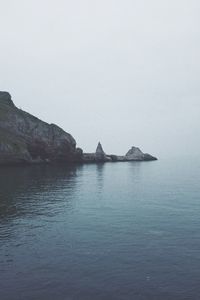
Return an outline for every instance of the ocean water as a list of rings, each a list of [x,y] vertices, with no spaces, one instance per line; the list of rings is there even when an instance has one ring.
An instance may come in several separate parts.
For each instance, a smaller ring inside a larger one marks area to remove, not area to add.
[[[0,169],[0,300],[143,300],[200,300],[200,161],[189,159],[160,160],[155,162],[143,162],[109,163],[97,165],[87,165],[70,167],[58,166],[6,167]]]

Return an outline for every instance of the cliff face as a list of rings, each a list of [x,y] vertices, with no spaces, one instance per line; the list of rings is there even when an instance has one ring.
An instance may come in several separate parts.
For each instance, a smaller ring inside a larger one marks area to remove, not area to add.
[[[54,161],[61,161],[72,162],[81,159],[82,152],[80,149],[76,149],[76,141],[70,134],[53,124],[48,124],[42,121],[28,113],[17,108],[14,104],[9,93],[5,92],[0,92],[0,164],[19,163],[28,163]]]
[[[156,160],[156,158],[148,154],[143,153],[139,148],[133,147],[129,150],[125,156],[112,155],[108,155],[104,152],[101,144],[99,142],[95,153],[83,153],[82,149],[76,148],[76,141],[70,134],[53,124],[48,124],[42,121],[30,114],[16,107],[13,102],[9,93],[5,92],[0,92],[0,165],[5,164],[30,163],[49,162],[60,161],[69,163],[74,162],[92,162],[96,163],[101,162],[134,161],[139,161]]]

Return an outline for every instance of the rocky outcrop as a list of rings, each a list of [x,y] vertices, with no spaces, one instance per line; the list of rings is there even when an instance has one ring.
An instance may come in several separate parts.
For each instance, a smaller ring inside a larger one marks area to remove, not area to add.
[[[142,152],[139,148],[133,146],[126,154],[125,156],[113,155],[115,154],[110,155],[106,154],[103,149],[101,143],[98,143],[97,149],[95,153],[84,153],[83,156],[83,162],[91,163],[98,162],[118,162],[137,161],[151,161],[156,160],[158,159],[154,157],[149,154],[146,154]]]
[[[125,158],[126,161],[145,161],[156,160],[158,159],[154,157],[149,154],[146,154],[141,151],[138,147],[134,147],[134,146],[126,153]]]
[[[105,160],[106,159],[106,155],[104,151],[100,142],[99,142],[97,146],[95,156],[97,160]]]
[[[98,162],[107,161],[111,161],[111,158],[105,154],[105,153],[100,142],[99,142],[97,146],[96,152],[95,155],[95,160]]]
[[[41,163],[58,162],[75,163],[73,162],[90,163],[114,162],[123,161],[145,161],[156,160],[156,158],[148,154],[143,153],[138,147],[132,147],[125,156],[111,155],[106,154],[101,144],[99,142],[95,153],[83,153],[82,149],[76,147],[76,141],[71,135],[56,125],[46,123],[26,112],[16,107],[13,102],[9,93],[5,92],[0,92],[0,165],[5,164],[32,163]]]
[[[113,163],[114,162],[121,162],[126,161],[125,158],[125,156],[121,156],[112,154],[112,155],[107,156],[110,157]]]
[[[0,92],[0,164],[28,163],[62,161],[71,162],[82,160],[82,149],[76,149],[76,142],[74,138],[56,125],[52,124],[48,124],[42,121],[28,113],[16,107],[13,102],[9,93],[5,92]]]
[[[104,151],[100,142],[99,142],[97,146],[96,151],[95,153],[84,153],[83,156],[83,162],[105,162],[112,161],[111,157],[107,156]]]

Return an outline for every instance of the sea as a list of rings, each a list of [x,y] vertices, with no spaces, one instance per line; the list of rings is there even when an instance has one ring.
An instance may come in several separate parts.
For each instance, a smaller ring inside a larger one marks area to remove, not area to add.
[[[150,162],[122,162],[99,164],[90,164],[70,166],[62,165],[43,165],[7,167],[0,167],[0,300],[7,300],[196,300],[200,300],[200,160],[196,159],[180,158],[165,158]]]

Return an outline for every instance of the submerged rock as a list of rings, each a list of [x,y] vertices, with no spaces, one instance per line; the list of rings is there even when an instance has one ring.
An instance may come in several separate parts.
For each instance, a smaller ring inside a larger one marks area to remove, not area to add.
[[[56,125],[47,123],[42,121],[30,114],[16,107],[13,102],[9,93],[5,92],[0,92],[0,164],[25,163],[47,162],[60,161],[73,162],[82,159],[82,152],[76,148],[76,140],[69,134]]]

